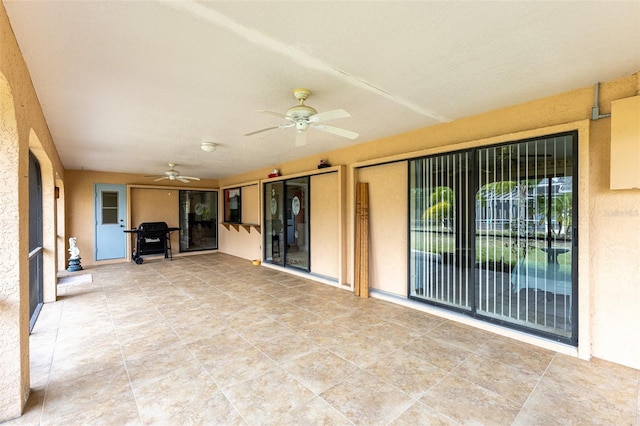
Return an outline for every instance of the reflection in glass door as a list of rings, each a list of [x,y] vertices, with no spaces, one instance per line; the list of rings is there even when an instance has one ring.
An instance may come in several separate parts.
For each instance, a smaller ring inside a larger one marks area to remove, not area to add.
[[[476,317],[575,345],[577,341],[577,292],[576,197],[575,188],[577,135],[572,132],[507,144],[417,159],[410,162],[410,265],[409,292],[410,298],[438,305]]]
[[[264,207],[265,217],[264,250],[264,257],[266,262],[284,266],[284,255],[285,227],[283,226],[284,216],[283,208],[284,204],[284,182],[274,182],[265,184],[264,191],[265,209]]]
[[[217,227],[218,195],[217,191],[181,190],[179,193],[179,198],[180,210],[179,214],[180,226],[180,252],[217,249]]]
[[[309,177],[293,179],[285,181],[287,197],[286,202],[287,216],[287,236],[286,265],[309,271],[309,238],[308,201]]]
[[[310,271],[309,214],[309,177],[303,177],[284,181],[266,183],[264,187],[265,212],[264,257],[266,262],[278,265]]]
[[[577,261],[575,241],[573,240],[575,219],[573,184],[574,162],[574,140],[571,134],[478,150],[475,234],[476,238],[475,257],[477,275],[476,280],[477,312],[484,316],[553,335],[560,339],[574,341],[576,320],[574,307],[575,295],[573,270]]]

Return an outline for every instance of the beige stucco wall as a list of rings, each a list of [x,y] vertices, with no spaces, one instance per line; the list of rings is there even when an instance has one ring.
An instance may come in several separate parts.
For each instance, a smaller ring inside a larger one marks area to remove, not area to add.
[[[179,227],[179,190],[134,187],[130,189],[130,201],[129,212],[131,227],[137,227],[144,222],[165,222],[170,227]],[[171,247],[174,254],[179,252],[179,239],[180,237],[178,232],[171,232]],[[131,237],[129,243],[135,247],[135,237]]]
[[[8,20],[4,6],[0,3],[0,245],[1,249],[0,266],[0,422],[20,415],[29,393],[29,307],[28,288],[29,284],[28,261],[28,166],[29,150],[33,151],[43,168],[43,241],[45,254],[43,267],[47,274],[44,290],[46,300],[56,299],[55,284],[59,253],[56,242],[58,232],[56,209],[61,206],[51,200],[56,179],[64,181],[64,171],[44,118],[28,72]]]
[[[337,280],[339,276],[340,246],[339,235],[340,218],[339,211],[339,176],[337,172],[311,176],[310,181],[310,220],[312,225],[310,229],[310,259],[311,271],[315,274]]]
[[[380,290],[399,296],[407,296],[407,258],[408,236],[407,216],[408,196],[408,166],[406,161],[397,162],[362,168],[358,170],[358,181],[368,183],[369,197],[369,228],[370,236],[369,241],[369,288]]]
[[[141,175],[88,171],[66,170],[66,222],[67,236],[75,236],[80,250],[83,266],[90,266],[94,264],[119,262],[123,260],[96,261],[94,250],[95,245],[94,228],[95,213],[94,202],[94,187],[95,183],[108,184],[121,184],[129,187],[130,199],[127,209],[127,228],[137,227],[140,222],[165,221],[170,226],[178,226],[178,189],[215,189],[219,186],[217,180],[204,180],[191,182],[188,186],[182,184],[160,185]],[[177,232],[171,236],[174,255],[178,252],[179,243]]]
[[[640,206],[640,190],[612,191],[609,187],[610,117],[589,122],[594,96],[594,87],[585,87],[573,91],[515,106],[342,149],[284,164],[275,164],[267,168],[220,180],[222,185],[230,185],[237,182],[264,178],[272,168],[279,168],[284,176],[312,171],[321,157],[333,164],[349,165],[347,192],[347,228],[345,234],[348,241],[347,277],[352,281],[353,267],[353,247],[354,183],[360,166],[369,166],[431,153],[445,152],[462,148],[510,141],[574,129],[580,132],[579,149],[580,153],[578,198],[580,204],[579,231],[580,315],[579,355],[586,358],[593,356],[640,368],[640,341],[628,337],[640,335],[640,289],[638,251],[640,247],[640,215],[636,206]],[[602,115],[609,113],[611,101],[640,94],[639,74],[638,73],[600,84],[600,106]],[[402,216],[397,218],[397,223],[406,223],[406,213],[402,211]],[[401,287],[381,287],[395,294]],[[395,269],[397,264],[387,260],[383,265]]]
[[[219,251],[249,260],[253,260],[262,259],[262,230],[259,225],[261,224],[260,195],[260,185],[258,181],[250,182],[236,182],[234,187],[240,187],[241,193],[241,220],[248,226],[230,225],[225,226],[221,225],[218,226],[219,238]],[[225,187],[221,187],[219,202],[219,223],[223,222],[224,216],[224,191]]]
[[[593,287],[590,302],[593,306],[592,333],[592,352],[594,356],[614,361],[640,369],[640,320],[640,225],[640,190],[609,190],[610,153],[610,120],[601,120],[591,125],[592,136],[590,146],[591,161],[588,166],[592,176],[589,187],[590,197],[590,238],[589,257],[591,264],[591,280]]]

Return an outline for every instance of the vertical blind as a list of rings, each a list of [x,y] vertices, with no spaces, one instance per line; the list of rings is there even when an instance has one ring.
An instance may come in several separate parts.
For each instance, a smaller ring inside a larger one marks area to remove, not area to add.
[[[410,162],[410,262],[409,294],[411,298],[469,313],[473,316],[550,336],[562,341],[576,343],[575,277],[576,255],[574,236],[576,220],[575,198],[573,190],[574,162],[573,155],[577,141],[574,132],[520,142],[416,159]]]

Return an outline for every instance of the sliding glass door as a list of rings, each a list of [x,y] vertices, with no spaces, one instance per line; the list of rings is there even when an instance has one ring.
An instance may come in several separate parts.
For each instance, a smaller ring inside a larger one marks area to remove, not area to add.
[[[217,231],[218,193],[214,191],[190,190],[179,190],[179,202],[180,208],[179,212],[180,228],[180,252],[183,252],[218,249]]]
[[[411,242],[410,270],[413,274],[411,278],[410,295],[416,298],[467,311],[471,309],[472,266],[469,262],[470,237],[469,233],[471,220],[467,212],[469,193],[471,156],[469,152],[460,152],[417,160],[410,162],[410,174],[411,194],[410,198],[411,226],[410,238]]]
[[[413,160],[410,164],[410,232],[410,297],[470,314],[475,317],[521,329],[573,344],[577,343],[577,301],[576,202],[574,191],[576,133],[569,133],[509,144]]]
[[[284,266],[285,253],[284,249],[286,239],[285,235],[286,227],[284,226],[286,218],[286,210],[284,206],[284,182],[280,181],[265,184],[264,189],[264,205],[265,218],[264,223],[265,227],[264,238],[264,258],[266,262],[282,266]]]
[[[264,250],[264,257],[266,262],[288,267],[292,267],[306,271],[310,271],[309,192],[309,177],[302,177],[278,182],[266,183],[264,187],[265,217]]]

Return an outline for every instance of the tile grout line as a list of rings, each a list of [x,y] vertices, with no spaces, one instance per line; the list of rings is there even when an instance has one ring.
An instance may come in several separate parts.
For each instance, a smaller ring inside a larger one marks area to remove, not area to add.
[[[142,417],[137,399],[134,390],[126,360],[123,351],[119,333],[114,320],[113,313],[109,300],[108,293],[105,289],[102,277],[99,277],[101,287],[106,301],[112,326],[116,335],[118,346],[122,360],[123,366],[129,382],[129,386],[132,398],[134,403],[136,407],[136,411],[141,425],[145,424],[144,423]]]

